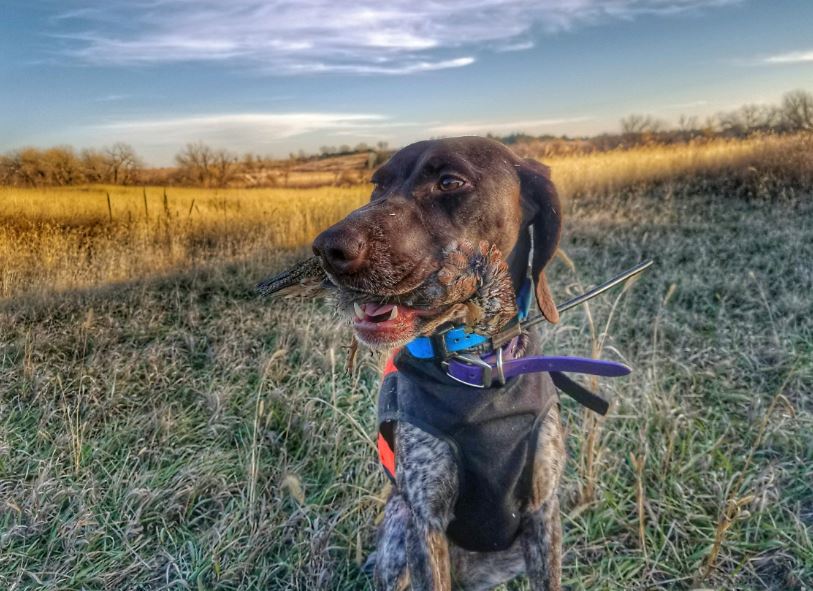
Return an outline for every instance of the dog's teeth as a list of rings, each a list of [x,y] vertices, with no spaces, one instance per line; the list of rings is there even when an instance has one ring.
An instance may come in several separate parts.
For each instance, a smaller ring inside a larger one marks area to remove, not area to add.
[[[354,302],[354,309],[355,313],[358,318],[363,320],[365,318],[365,314],[360,305],[359,304]]]
[[[389,320],[391,320],[395,319],[398,315],[398,306],[393,306],[389,318]]]

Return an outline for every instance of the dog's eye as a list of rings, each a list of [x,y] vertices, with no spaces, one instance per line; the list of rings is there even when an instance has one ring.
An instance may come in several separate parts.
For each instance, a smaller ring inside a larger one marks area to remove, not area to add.
[[[441,177],[437,185],[437,188],[442,191],[453,191],[459,189],[465,185],[465,181],[457,177],[449,175],[444,175],[446,176]]]

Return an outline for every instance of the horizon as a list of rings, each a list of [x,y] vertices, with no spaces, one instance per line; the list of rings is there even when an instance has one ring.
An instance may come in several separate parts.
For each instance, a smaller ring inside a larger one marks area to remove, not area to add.
[[[0,22],[0,81],[15,91],[0,95],[0,152],[27,146],[73,145],[80,149],[124,142],[131,144],[150,167],[167,167],[184,144],[197,141],[240,153],[251,152],[283,158],[293,151],[319,152],[319,146],[387,142],[392,148],[430,137],[493,133],[583,137],[619,131],[619,119],[633,113],[647,114],[674,124],[679,115],[703,118],[747,104],[776,104],[785,92],[810,86],[813,58],[813,4],[788,0],[770,4],[744,0],[616,0],[611,2],[555,0],[532,6],[518,0],[482,0],[474,10],[461,1],[438,4],[395,2],[385,8],[370,1],[341,6],[321,0],[310,2],[240,0],[227,6],[208,0],[189,6],[180,1],[113,3],[84,0],[62,3],[50,0],[32,5],[12,1],[11,17]]]

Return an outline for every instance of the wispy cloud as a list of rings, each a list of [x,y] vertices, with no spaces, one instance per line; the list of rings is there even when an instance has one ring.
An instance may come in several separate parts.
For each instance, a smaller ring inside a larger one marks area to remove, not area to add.
[[[353,65],[347,64],[332,64],[324,62],[298,64],[291,67],[294,71],[302,73],[343,72],[361,74],[379,74],[394,75],[407,74],[468,66],[476,61],[472,56],[434,62],[426,61],[421,61],[406,63],[402,65],[371,65],[357,64]]]
[[[813,49],[807,50],[795,51],[769,56],[760,60],[760,63],[777,65],[790,64],[796,64],[809,62],[813,62]]]
[[[498,52],[508,52],[523,51],[531,49],[536,45],[531,41],[523,41],[521,42],[511,43],[506,45],[498,46],[496,50]]]
[[[125,136],[135,143],[145,142],[177,145],[192,140],[201,140],[227,146],[271,144],[276,141],[313,132],[356,131],[361,132],[386,121],[386,116],[375,114],[308,113],[242,113],[238,114],[215,114],[195,116],[117,121],[94,126],[94,130],[102,135]]]
[[[275,74],[339,72],[362,74],[408,74],[465,66],[475,62],[477,50],[490,47],[500,51],[517,51],[532,48],[531,34],[540,30],[556,31],[608,19],[631,19],[643,14],[671,15],[740,1],[736,0],[490,0],[390,0],[356,0],[351,3],[332,0],[166,0],[87,0],[86,5],[61,15],[52,21],[62,29],[69,24],[72,32],[59,31],[59,36],[69,42],[65,54],[88,63],[102,65],[147,64],[200,61],[236,63]]]
[[[437,125],[427,128],[430,133],[438,135],[479,134],[490,133],[533,132],[549,128],[589,121],[594,118],[586,115],[577,117],[524,120],[493,122],[465,122]]]
[[[109,94],[107,95],[101,96],[95,99],[97,103],[98,102],[115,102],[125,100],[132,96],[128,94]]]
[[[374,139],[389,140],[397,136],[409,140],[431,136],[445,136],[519,132],[542,133],[546,131],[561,133],[572,130],[572,125],[593,120],[590,116],[502,121],[467,121],[442,123],[436,120],[399,120],[382,114],[317,112],[279,113],[220,113],[186,116],[118,120],[74,129],[73,136],[80,138],[92,138],[95,144],[108,144],[119,140],[131,143],[139,149],[159,155],[167,162],[180,146],[192,141],[203,141],[213,146],[226,148],[236,151],[278,152],[318,137],[320,142],[350,142]]]
[[[655,110],[662,111],[673,111],[687,109],[691,109],[708,106],[710,101],[704,100],[693,100],[695,101],[690,101],[678,103],[674,103],[663,105]]]

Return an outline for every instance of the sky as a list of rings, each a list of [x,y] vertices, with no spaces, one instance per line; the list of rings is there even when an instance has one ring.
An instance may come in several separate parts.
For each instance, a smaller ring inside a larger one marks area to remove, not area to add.
[[[800,0],[286,0],[3,0],[0,10],[0,153],[24,146],[72,145],[81,148],[129,142],[150,165],[168,165],[185,142],[202,141],[218,148],[280,156],[302,149],[311,153],[323,145],[387,142],[392,148],[430,137],[517,132],[579,136],[618,130],[620,117],[639,112],[674,122],[680,114],[704,116],[750,103],[777,103],[789,89],[813,90],[813,0]]]

